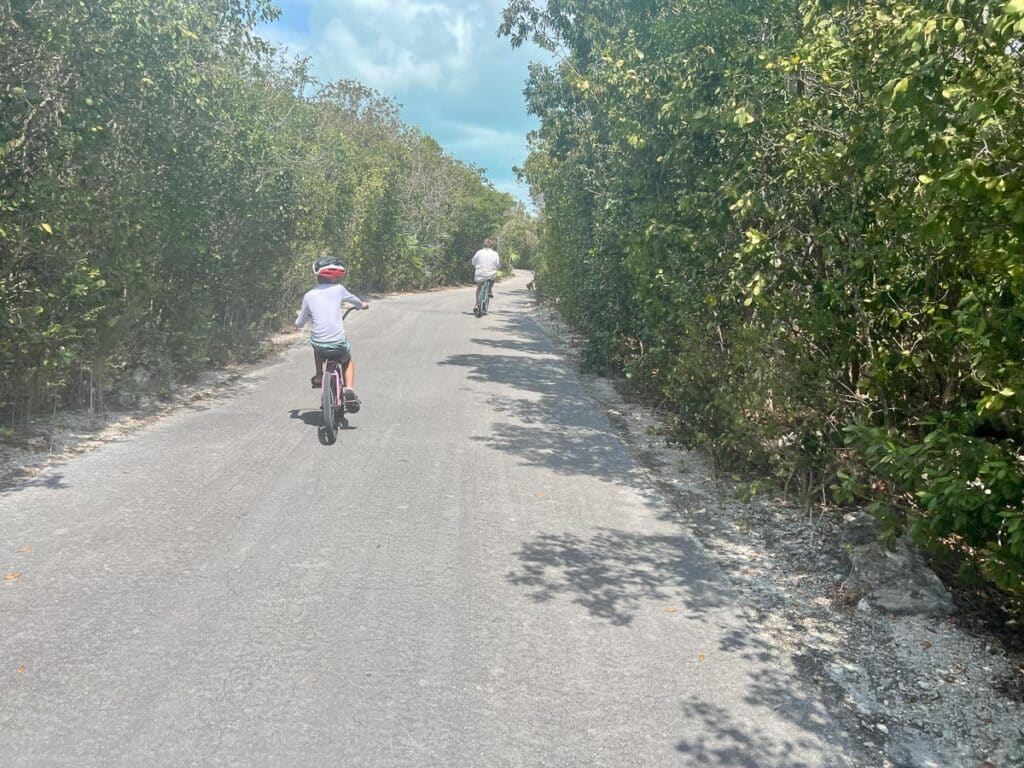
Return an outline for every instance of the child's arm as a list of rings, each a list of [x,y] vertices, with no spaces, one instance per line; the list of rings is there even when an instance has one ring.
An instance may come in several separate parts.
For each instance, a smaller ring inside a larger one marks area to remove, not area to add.
[[[304,297],[301,309],[299,310],[295,324],[297,328],[301,329],[310,318],[309,308],[307,299]]]
[[[339,285],[342,292],[341,304],[348,302],[354,304],[362,309],[368,308],[369,304],[365,301],[351,293],[343,286]]]

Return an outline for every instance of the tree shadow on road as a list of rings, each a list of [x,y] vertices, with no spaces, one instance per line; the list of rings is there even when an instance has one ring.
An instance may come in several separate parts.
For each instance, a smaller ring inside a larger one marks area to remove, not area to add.
[[[470,341],[478,345],[498,349],[534,354],[552,355],[553,353],[550,343],[545,340],[513,339],[504,338],[500,339],[474,338]],[[515,325],[515,319],[506,321],[506,325]]]
[[[742,609],[730,584],[707,562],[698,545],[687,535],[653,535],[603,528],[589,535],[541,533],[524,543],[515,554],[520,565],[506,576],[510,583],[526,589],[530,600],[541,605],[565,600],[582,608],[592,617],[616,627],[629,627],[640,617],[672,613],[686,623],[700,622],[711,647],[717,646],[718,663],[744,671],[722,681],[723,686],[738,686],[738,706],[721,706],[722,694],[714,688],[696,697],[684,687],[678,691],[682,735],[673,748],[687,758],[685,764],[713,768],[801,768],[856,765],[856,761],[845,761],[831,745],[847,742],[846,736],[829,733],[835,728],[824,705],[787,670],[791,668],[760,625],[763,617]],[[811,671],[817,663],[806,654],[793,653],[788,662],[798,670]],[[784,732],[777,725],[788,724]]]
[[[7,494],[17,490],[36,487],[42,487],[53,490],[59,490],[71,487],[67,484],[64,473],[45,472],[38,477],[12,477],[0,481],[0,495]]]
[[[549,342],[534,327],[532,335],[523,318],[513,315],[502,323],[503,334],[498,338],[473,340],[494,351],[453,355],[438,364],[468,368],[467,378],[476,382],[495,385],[496,393],[487,400],[491,408],[510,417],[472,438],[497,450],[517,455],[524,463],[547,467],[560,474],[596,476],[608,482],[627,484],[641,490],[650,485],[641,481],[642,471],[635,467],[625,444],[616,433],[603,409],[585,393],[569,363],[555,353]]]
[[[677,751],[688,756],[695,765],[725,768],[735,766],[754,768],[837,768],[868,764],[854,755],[849,734],[837,731],[836,724],[820,695],[812,695],[807,687],[785,672],[780,660],[781,653],[763,634],[755,630],[761,617],[746,615],[746,625],[751,629],[733,629],[720,638],[719,649],[743,660],[748,670],[742,702],[756,714],[754,718],[744,717],[718,704],[697,698],[682,702],[682,715],[688,726],[688,734],[675,745]],[[808,652],[792,653],[790,660],[798,671],[808,672],[818,665]],[[791,737],[784,737],[771,727],[772,719],[788,723]]]
[[[507,575],[509,582],[526,590],[529,599],[540,604],[569,601],[597,619],[618,627],[629,626],[656,604],[666,610],[677,605],[682,619],[704,623],[719,652],[743,668],[733,684],[741,685],[742,712],[722,708],[714,694],[691,699],[686,689],[679,691],[684,736],[673,745],[688,765],[772,768],[856,764],[829,757],[832,724],[825,709],[788,670],[801,667],[799,653],[782,656],[756,615],[745,615],[736,594],[688,534],[652,535],[602,528],[589,534],[544,532],[523,543],[515,555],[520,565]],[[611,484],[631,488],[662,521],[678,521],[682,512],[707,506],[708,500],[695,491],[662,488],[634,459],[618,427],[581,382],[574,366],[560,355],[533,320],[511,312],[500,319],[495,337],[474,339],[482,351],[452,356],[439,364],[465,367],[478,392],[495,385],[486,402],[505,417],[472,439],[516,457],[524,464],[544,467],[561,475],[594,477]],[[772,731],[772,724],[787,723],[785,733]]]
[[[630,624],[638,611],[653,601],[685,606],[685,615],[696,619],[726,602],[727,591],[721,579],[710,579],[701,554],[691,538],[684,536],[654,536],[609,529],[599,529],[594,535],[584,538],[571,534],[542,534],[524,544],[516,555],[523,567],[507,576],[511,583],[528,588],[533,602],[545,603],[566,595],[593,616],[619,626]]]
[[[724,707],[699,700],[685,702],[682,706],[682,713],[691,734],[676,743],[676,750],[689,758],[688,764],[718,768],[808,768],[812,767],[850,765],[835,758],[821,760],[822,740],[829,730],[829,721],[819,706],[799,697],[794,697],[793,701],[783,705],[799,708],[785,711],[784,719],[795,720],[807,732],[807,737],[792,739],[782,738],[764,726],[738,717]],[[748,695],[747,702],[759,708],[768,709],[767,703],[758,696]],[[782,713],[781,705],[776,712]]]

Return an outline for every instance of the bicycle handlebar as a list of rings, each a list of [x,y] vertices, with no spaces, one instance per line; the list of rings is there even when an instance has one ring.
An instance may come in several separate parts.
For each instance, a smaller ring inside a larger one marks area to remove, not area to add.
[[[353,305],[348,307],[343,314],[342,319],[346,319],[349,313],[353,311],[367,309],[368,311],[369,306],[362,307],[358,307]]]

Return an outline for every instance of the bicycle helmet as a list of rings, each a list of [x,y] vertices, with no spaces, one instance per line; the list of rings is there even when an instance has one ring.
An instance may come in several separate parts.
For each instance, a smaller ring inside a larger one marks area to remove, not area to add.
[[[335,280],[340,279],[346,275],[347,270],[337,257],[330,256],[317,259],[313,265],[313,272],[320,278],[331,280]]]

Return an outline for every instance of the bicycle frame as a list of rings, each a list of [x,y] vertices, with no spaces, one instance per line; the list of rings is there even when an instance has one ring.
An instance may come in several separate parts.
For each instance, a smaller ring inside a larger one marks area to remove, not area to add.
[[[491,293],[491,287],[494,281],[493,279],[487,279],[481,282],[479,299],[476,303],[474,310],[474,314],[478,317],[486,313]]]
[[[344,368],[342,364],[335,360],[326,360],[325,364],[324,379],[331,378],[331,386],[335,395],[335,402],[337,406],[343,408],[344,402],[342,398],[344,383]]]
[[[339,424],[344,428],[348,427],[345,415],[348,410],[348,405],[344,397],[344,391],[345,383],[344,378],[345,368],[348,363],[342,363],[336,359],[324,359],[324,371],[321,383],[321,407],[324,418],[324,428],[327,444],[334,444],[336,437],[336,429]],[[343,319],[356,307],[351,307],[343,315]]]

